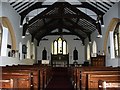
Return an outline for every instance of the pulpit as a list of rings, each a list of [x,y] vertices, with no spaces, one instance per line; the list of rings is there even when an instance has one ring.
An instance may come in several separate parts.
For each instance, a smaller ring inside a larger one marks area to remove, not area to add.
[[[97,55],[97,57],[91,57],[91,65],[94,66],[105,66],[105,55]]]

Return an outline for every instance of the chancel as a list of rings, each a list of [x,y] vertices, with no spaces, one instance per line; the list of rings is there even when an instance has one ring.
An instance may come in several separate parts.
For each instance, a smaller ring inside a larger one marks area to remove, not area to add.
[[[25,89],[30,90],[119,90],[120,88],[120,41],[120,14],[119,10],[120,6],[120,0],[83,0],[85,1],[77,0],[17,0],[1,0],[0,3],[0,73],[0,89],[12,89],[21,90]]]

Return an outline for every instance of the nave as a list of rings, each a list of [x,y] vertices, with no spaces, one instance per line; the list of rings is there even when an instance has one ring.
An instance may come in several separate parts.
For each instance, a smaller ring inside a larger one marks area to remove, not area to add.
[[[102,67],[88,66],[76,67],[72,66],[68,67],[55,67],[44,65],[34,64],[36,65],[17,65],[1,67],[2,69],[2,77],[0,81],[0,89],[7,89],[24,90],[22,89],[29,90],[94,90],[92,89],[101,90],[105,89],[108,90],[119,90],[120,88],[120,68],[118,67],[106,67],[100,66]]]
[[[53,68],[53,77],[51,81],[49,83],[45,90],[52,90],[50,89],[55,90],[74,90],[74,88],[70,80],[70,75],[69,77],[68,71],[66,67],[57,67]]]

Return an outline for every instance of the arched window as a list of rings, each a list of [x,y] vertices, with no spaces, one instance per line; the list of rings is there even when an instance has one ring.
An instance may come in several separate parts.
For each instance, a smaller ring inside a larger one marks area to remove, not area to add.
[[[44,50],[42,52],[42,60],[47,60],[47,52],[44,46]]]
[[[78,51],[76,50],[76,46],[73,52],[73,60],[78,60]]]
[[[97,45],[95,41],[94,40],[92,47],[92,52],[96,54],[97,52]]]
[[[88,43],[87,48],[87,60],[90,60],[90,45]]]
[[[28,39],[27,44],[27,59],[30,59],[31,57],[31,53],[30,55],[31,49],[30,51],[31,44],[30,46],[30,41]]]
[[[97,45],[95,40],[92,45],[92,57],[96,57],[97,55]]]
[[[118,23],[114,31],[114,44],[115,56],[116,57],[120,56],[120,23]]]
[[[62,39],[64,38],[59,37],[58,39],[54,40],[52,44],[53,44],[52,50],[53,48],[52,53],[53,54],[67,54],[67,44],[66,40]]]
[[[22,43],[20,41],[19,46],[19,59],[22,60]]]
[[[36,44],[32,43],[32,47],[31,51],[32,49],[31,54],[31,59],[35,59],[35,45]]]
[[[1,56],[1,51],[2,39],[2,27],[0,23],[0,54]]]
[[[67,45],[66,41],[63,41],[63,54],[67,54]]]

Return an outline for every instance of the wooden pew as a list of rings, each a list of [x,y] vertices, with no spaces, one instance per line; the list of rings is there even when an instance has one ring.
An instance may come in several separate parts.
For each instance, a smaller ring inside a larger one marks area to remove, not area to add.
[[[3,84],[1,88],[4,89],[4,88],[17,89],[24,89],[31,90],[33,86],[32,80],[33,82],[32,73],[28,72],[25,72],[21,71],[23,72],[15,71],[13,72],[9,71],[5,71],[3,72],[2,73],[2,81],[1,79],[2,82],[1,83]],[[11,86],[9,87],[10,86],[6,83],[3,82],[6,80],[10,80],[10,85],[12,82],[12,88]]]
[[[120,80],[109,80],[105,81],[99,80],[98,85],[98,89],[101,90],[120,90]]]
[[[42,65],[15,65],[11,66],[8,66],[3,68],[3,70],[5,70],[10,71],[8,70],[13,71],[21,71],[22,72],[26,70],[32,73],[33,73],[33,88],[36,89],[41,90],[45,88],[49,82],[52,77],[52,67],[50,67]]]
[[[31,78],[32,77],[33,78],[32,83],[34,89],[36,89],[40,88],[39,83],[39,70],[34,68],[29,68],[29,69],[24,67],[24,69],[22,66],[22,68],[18,66],[19,67],[15,66],[17,67],[12,66],[14,67],[6,67],[2,69],[2,72],[9,72],[14,73],[15,72],[22,73],[27,72],[32,74]],[[27,66],[26,65],[26,67],[27,67]]]
[[[0,89],[9,89],[13,88],[13,79],[4,79],[0,80]]]
[[[107,72],[112,71],[118,71],[119,69],[120,68],[106,67],[97,67],[90,66],[86,67],[77,67],[71,68],[71,71],[74,71],[71,73],[75,76],[71,78],[73,79],[71,80],[74,80],[76,87],[75,85],[75,89],[82,90],[80,89],[85,90],[88,88],[88,83],[87,85],[88,81],[87,83],[88,77],[88,75],[89,73],[97,71],[97,72],[102,71],[109,71]]]
[[[93,89],[98,89],[98,84],[99,80],[105,81],[109,81],[107,80],[112,81],[116,81],[120,80],[120,76],[119,73],[120,75],[119,71],[92,71],[94,72],[89,72],[87,75],[87,83],[88,89],[92,90]]]

